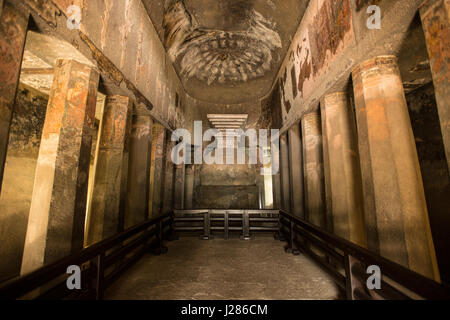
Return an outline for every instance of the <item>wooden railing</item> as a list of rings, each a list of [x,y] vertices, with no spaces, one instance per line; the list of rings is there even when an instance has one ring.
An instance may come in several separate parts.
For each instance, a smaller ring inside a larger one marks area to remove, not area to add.
[[[289,242],[285,250],[294,254],[305,253],[322,266],[335,280],[338,286],[345,290],[348,299],[450,299],[450,288],[436,282],[335,235],[313,225],[285,211],[271,210],[182,210],[146,221],[119,234],[89,247],[80,252],[23,276],[9,281],[0,285],[0,299],[38,298],[43,299],[102,299],[104,290],[123,272],[144,254],[150,250],[157,254],[164,253],[168,249],[163,246],[163,240],[167,238],[175,239],[173,232],[188,232],[201,234],[204,239],[210,239],[213,234],[218,233],[228,238],[229,233],[236,232],[244,239],[249,239],[254,232],[274,232],[278,239]],[[67,268],[73,265],[82,267],[82,290],[69,290],[66,284]],[[366,272],[368,266],[378,266],[382,276],[380,289],[368,289],[366,282],[370,275]]]
[[[142,223],[110,238],[88,247],[78,253],[41,268],[31,273],[9,281],[0,285],[0,299],[18,299],[22,298],[31,299],[102,299],[104,290],[124,271],[139,259],[146,252],[150,250],[157,254],[164,253],[168,250],[163,245],[163,240],[171,233],[172,217],[169,213],[149,220]],[[81,290],[69,290],[66,283],[68,277],[66,269],[70,266],[79,266],[81,270]]]
[[[397,300],[402,299],[450,299],[450,288],[425,277],[383,257],[313,225],[281,209],[280,214],[280,239],[288,242],[287,251],[296,254],[300,252],[306,253],[317,262],[334,278],[336,282],[346,293],[347,299],[354,300],[393,299]],[[381,274],[381,289],[368,290],[367,279],[372,275],[367,273],[367,266],[376,266],[380,268]]]
[[[173,229],[178,233],[185,233],[201,235],[203,239],[208,240],[215,234],[219,234],[223,235],[225,239],[228,239],[231,233],[235,233],[240,234],[242,239],[249,240],[254,233],[261,232],[273,233],[278,232],[279,210],[260,210],[256,209],[252,210],[211,209],[210,209],[200,209],[196,210],[174,210],[174,224]]]

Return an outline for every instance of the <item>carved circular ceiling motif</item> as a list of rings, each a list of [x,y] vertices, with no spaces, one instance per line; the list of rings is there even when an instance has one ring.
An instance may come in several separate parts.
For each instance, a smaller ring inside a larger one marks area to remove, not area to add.
[[[189,78],[194,77],[210,85],[215,82],[222,84],[229,82],[244,82],[262,76],[271,69],[272,54],[275,49],[282,47],[280,36],[274,29],[275,25],[252,8],[248,13],[249,26],[246,30],[238,31],[228,31],[200,28],[186,9],[183,0],[174,2],[166,11],[164,19],[165,43],[172,61],[180,64],[182,74]]]

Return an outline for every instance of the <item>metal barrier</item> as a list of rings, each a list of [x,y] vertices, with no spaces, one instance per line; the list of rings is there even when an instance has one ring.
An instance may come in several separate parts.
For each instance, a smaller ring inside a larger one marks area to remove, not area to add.
[[[280,214],[280,230],[281,240],[289,242],[286,251],[296,254],[303,252],[307,254],[317,262],[334,278],[336,282],[346,293],[348,300],[409,299],[450,299],[450,288],[425,277],[383,257],[313,225],[281,209]],[[381,282],[381,289],[377,290],[368,289],[367,280],[370,275],[366,273],[367,267],[373,265],[379,267],[382,275]]]
[[[155,254],[167,253],[167,249],[163,245],[163,240],[171,233],[172,217],[169,213],[149,220],[127,230],[110,238],[88,247],[77,253],[41,268],[29,274],[13,279],[0,285],[0,299],[19,299],[23,297],[37,299],[58,299],[62,298],[85,299],[102,299],[104,290],[124,271],[139,259],[146,252],[152,249]],[[69,290],[66,284],[67,268],[73,265],[81,267],[82,290]]]
[[[174,224],[173,229],[178,233],[191,233],[201,235],[203,239],[208,240],[215,234],[223,234],[225,239],[229,239],[230,233],[240,233],[242,239],[249,240],[254,232],[278,232],[279,228],[278,224],[279,220],[279,210],[244,210],[210,209],[200,209],[198,210],[174,210]]]

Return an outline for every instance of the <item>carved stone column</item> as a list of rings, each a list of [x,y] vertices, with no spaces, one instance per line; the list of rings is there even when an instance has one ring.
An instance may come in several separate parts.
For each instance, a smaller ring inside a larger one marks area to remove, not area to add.
[[[360,157],[365,205],[365,217],[367,228],[369,249],[377,251],[383,256],[431,278],[439,279],[439,275],[431,233],[419,162],[404,92],[396,57],[392,56],[380,56],[361,63],[353,72],[353,79],[356,109]]]
[[[166,129],[162,126],[158,124],[157,130],[154,131],[155,135],[153,139],[154,144],[156,145],[152,148],[155,152],[154,160],[153,195],[153,203],[152,216],[156,216],[161,214],[163,199],[162,200],[163,194],[163,183],[165,171],[165,164],[166,156],[165,158],[166,133]]]
[[[195,164],[185,165],[185,182],[184,203],[184,209],[192,209],[193,207],[194,184],[195,182]]]
[[[361,176],[354,111],[349,102],[347,94],[343,92],[339,92],[325,96],[321,104],[322,124],[322,129],[324,145],[324,151],[325,177],[327,196],[330,202],[330,213],[333,227],[332,230],[335,234],[364,247],[367,245],[364,220],[364,213]]]
[[[276,170],[276,172],[272,172],[272,179],[273,201],[273,208],[276,209],[281,209],[282,207],[281,184],[281,169],[280,165],[281,159],[280,150],[275,150],[271,149],[271,156],[272,166],[273,170]]]
[[[185,206],[185,195],[184,197],[185,189],[185,164],[179,164],[181,165],[176,165],[175,176],[175,188],[174,186],[175,191],[174,198],[174,208],[177,209],[185,209],[184,204]]]
[[[9,136],[9,132],[12,119],[13,108],[20,76],[21,67],[27,31],[29,16],[18,11],[10,4],[2,1],[0,4],[0,94],[0,193],[1,191],[5,161]]]
[[[49,100],[36,169],[34,186],[23,257],[21,274],[26,273],[71,254],[83,248],[85,219],[92,134],[94,123],[97,91],[99,80],[99,73],[95,70],[74,60],[58,60],[56,64],[54,78]]]
[[[175,169],[174,164],[171,157],[172,150],[175,145],[175,142],[171,141],[169,135],[166,140],[166,153],[165,151],[166,158],[164,182],[163,195],[163,212],[164,214],[170,211],[174,208],[174,187]],[[166,133],[169,134],[169,132]]]
[[[137,114],[133,116],[131,133],[130,138],[129,165],[128,174],[126,211],[125,212],[125,229],[138,224],[148,219],[149,201],[150,164],[151,158],[152,130],[152,120],[150,116],[146,114]]]
[[[99,144],[98,158],[97,162],[98,164],[95,175],[91,209],[90,210],[88,220],[88,228],[86,244],[90,245],[114,235],[119,231],[120,219],[119,213],[123,162],[123,157],[127,125],[127,118],[132,105],[129,98],[121,96],[108,96],[105,101],[105,105]]]
[[[424,30],[431,66],[434,83],[435,93],[441,128],[446,154],[448,166],[450,172],[450,17],[450,2],[447,0],[426,0],[420,8],[420,13]]]
[[[296,124],[289,129],[289,142],[290,170],[291,192],[292,197],[291,200],[291,212],[296,215],[303,218],[305,217],[304,206],[304,185],[303,164],[302,145],[300,129],[299,124]]]
[[[326,228],[326,213],[325,192],[324,179],[322,141],[321,125],[319,111],[303,115],[301,124],[302,128],[303,146],[303,159],[305,180],[305,198],[306,216],[307,220],[319,227]]]
[[[280,162],[281,178],[282,208],[285,210],[290,211],[291,208],[290,203],[291,194],[290,196],[290,179],[289,158],[289,154],[288,140],[287,133],[280,136]]]

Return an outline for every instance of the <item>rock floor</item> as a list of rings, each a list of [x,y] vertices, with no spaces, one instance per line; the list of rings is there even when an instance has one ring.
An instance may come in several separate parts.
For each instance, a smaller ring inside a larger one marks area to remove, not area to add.
[[[193,238],[182,238],[177,241],[167,243],[169,251],[166,255],[156,256],[146,255],[117,280],[105,293],[105,299],[162,300],[257,300],[274,299],[279,300],[340,299],[340,293],[332,278],[315,264],[311,259],[303,255],[295,256],[285,253],[283,247],[285,243],[268,238],[259,238],[249,241],[242,241],[237,239],[225,240],[217,239],[208,241],[204,241]]]

